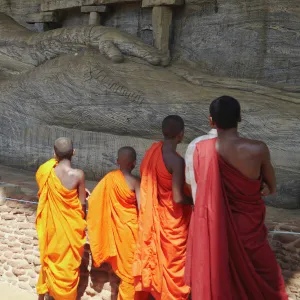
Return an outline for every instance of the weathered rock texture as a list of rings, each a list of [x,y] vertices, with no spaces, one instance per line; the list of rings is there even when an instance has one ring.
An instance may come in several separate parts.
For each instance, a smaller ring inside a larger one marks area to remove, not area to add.
[[[287,13],[296,18],[297,4],[290,10],[291,1],[279,2],[269,0],[267,5],[230,0],[226,1],[199,1],[193,4],[189,2],[181,12],[175,10],[174,31],[172,46],[173,52],[179,59],[166,68],[151,65],[166,63],[161,54],[134,37],[112,28],[97,26],[70,26],[79,23],[80,9],[66,12],[62,23],[71,27],[37,34],[22,28],[0,12],[0,162],[18,167],[36,169],[38,165],[51,156],[53,142],[59,135],[67,135],[72,137],[78,150],[75,165],[84,169],[89,177],[96,178],[103,175],[113,167],[118,146],[133,145],[139,154],[139,160],[152,141],[160,138],[160,122],[167,114],[176,113],[183,116],[187,124],[185,144],[195,137],[207,131],[208,106],[212,99],[223,94],[230,94],[240,100],[243,108],[243,120],[241,131],[245,136],[266,141],[270,147],[278,178],[278,197],[269,199],[272,204],[283,207],[300,207],[300,154],[298,150],[300,143],[299,127],[300,115],[299,87],[278,82],[297,83],[297,39],[290,45],[284,42],[298,25],[296,20],[291,28],[290,19],[280,24],[290,29],[275,28],[271,30],[269,20],[262,27],[262,14],[269,16],[267,20],[279,19]],[[151,9],[145,9],[145,16],[135,4],[122,11],[113,12],[104,23],[119,26],[151,43],[148,35],[142,35],[151,19]],[[271,80],[278,83],[272,86],[263,81],[258,85],[255,80],[222,78],[205,74],[203,70],[215,74]],[[17,2],[4,2],[0,4],[12,15],[18,16]],[[280,57],[271,51],[274,40],[282,51]],[[289,70],[276,64],[287,60],[292,56]],[[282,80],[281,75],[289,72],[290,80]],[[115,64],[123,59],[122,54],[129,55],[123,64]],[[264,42],[268,45],[263,52],[261,46]],[[271,32],[275,34],[274,39],[268,40]],[[262,28],[267,28],[265,35],[261,35]],[[235,60],[244,65],[235,66]],[[272,78],[268,78],[268,72],[274,74]],[[31,13],[37,9],[30,6]],[[275,13],[281,8],[282,14]],[[260,57],[264,53],[264,63]]]
[[[185,7],[179,7],[175,14],[173,31],[174,35],[172,41],[173,49],[179,56],[200,63],[201,69],[215,75],[245,78],[264,79],[280,83],[299,84],[300,70],[299,65],[300,55],[298,50],[300,41],[299,37],[300,23],[300,1],[291,0],[185,0]],[[125,6],[118,6],[112,14],[105,21],[106,25],[116,24],[124,30],[142,37],[149,41],[149,36],[144,36],[147,31],[152,31],[151,22],[151,9],[141,10],[141,0],[129,8]],[[0,11],[11,14],[25,25],[25,15],[39,10],[41,0],[0,0]],[[80,20],[84,18],[78,8],[75,25],[84,24]],[[45,6],[49,3],[61,2],[72,3],[77,2],[79,7],[83,1],[54,1],[43,1]],[[107,0],[99,3],[124,2],[120,1]],[[66,21],[71,18],[67,13],[65,17]]]

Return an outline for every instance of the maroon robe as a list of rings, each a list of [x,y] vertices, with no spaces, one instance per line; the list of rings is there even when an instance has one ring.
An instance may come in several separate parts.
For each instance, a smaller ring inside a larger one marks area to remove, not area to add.
[[[185,277],[186,281],[192,288],[192,300],[287,300],[282,274],[275,257],[267,241],[267,230],[264,223],[265,215],[265,206],[260,192],[261,180],[252,180],[246,177],[222,159],[218,154],[215,147],[216,139],[211,139],[198,142],[194,155],[194,164],[195,178],[197,183],[196,202],[190,226],[188,245]]]

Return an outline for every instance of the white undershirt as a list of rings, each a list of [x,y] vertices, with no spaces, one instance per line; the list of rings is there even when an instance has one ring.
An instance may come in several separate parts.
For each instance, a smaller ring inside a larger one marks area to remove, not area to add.
[[[186,183],[190,185],[191,185],[193,200],[195,204],[197,185],[195,180],[194,167],[193,162],[194,152],[196,148],[196,144],[201,141],[209,139],[216,138],[217,136],[217,130],[215,129],[211,129],[207,135],[204,135],[197,138],[192,141],[189,145],[186,152],[185,157],[186,168],[185,171]]]

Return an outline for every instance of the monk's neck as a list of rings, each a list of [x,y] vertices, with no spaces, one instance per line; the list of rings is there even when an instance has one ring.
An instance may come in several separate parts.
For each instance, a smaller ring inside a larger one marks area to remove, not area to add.
[[[239,138],[239,134],[237,128],[232,128],[230,129],[217,129],[218,134],[218,138],[222,139],[225,138],[225,139],[230,138]]]
[[[164,140],[163,145],[163,147],[167,150],[171,150],[176,151],[176,149],[178,144],[176,140]]]
[[[66,167],[71,167],[71,161],[67,159],[62,159],[64,160],[60,160],[58,163],[58,165]]]
[[[131,174],[131,170],[128,170],[130,169],[120,167],[120,171],[125,175],[126,175],[129,174],[127,175]]]

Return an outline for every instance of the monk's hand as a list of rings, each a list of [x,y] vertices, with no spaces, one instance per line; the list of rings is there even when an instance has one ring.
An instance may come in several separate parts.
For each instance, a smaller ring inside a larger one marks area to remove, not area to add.
[[[261,192],[262,196],[268,196],[270,194],[270,190],[268,186],[265,182],[262,182],[261,187]]]
[[[164,55],[158,50],[151,46],[146,44],[141,40],[134,36],[114,28],[103,27],[99,26],[96,26],[92,28],[90,35],[91,43],[94,45],[98,43],[99,49],[101,53],[110,59],[114,62],[119,63],[124,60],[124,55],[134,56],[146,61],[153,65],[160,65],[165,66],[169,63],[170,59],[168,55]]]

